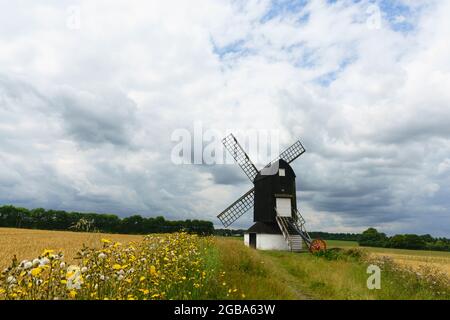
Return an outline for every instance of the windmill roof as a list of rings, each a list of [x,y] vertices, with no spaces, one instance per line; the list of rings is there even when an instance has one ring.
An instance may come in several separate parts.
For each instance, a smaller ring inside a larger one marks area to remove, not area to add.
[[[255,181],[261,180],[274,175],[278,174],[279,168],[287,169],[295,178],[296,176],[292,168],[289,163],[282,159],[273,162],[268,165],[262,169],[260,171],[255,178],[254,182]]]

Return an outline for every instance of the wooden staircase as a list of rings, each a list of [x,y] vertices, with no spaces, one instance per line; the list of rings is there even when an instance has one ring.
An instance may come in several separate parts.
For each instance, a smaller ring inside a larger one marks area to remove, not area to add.
[[[290,250],[294,252],[303,251],[302,242],[306,242],[305,243],[309,249],[312,240],[307,232],[305,228],[305,221],[304,219],[297,210],[293,210],[292,217],[281,216],[277,213],[276,219]]]

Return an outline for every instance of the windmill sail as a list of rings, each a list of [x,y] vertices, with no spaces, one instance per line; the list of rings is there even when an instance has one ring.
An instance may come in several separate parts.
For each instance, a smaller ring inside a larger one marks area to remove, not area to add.
[[[246,193],[217,216],[224,226],[227,227],[239,218],[245,213],[253,207],[254,203],[254,188]]]
[[[234,136],[233,134],[230,134],[222,140],[223,143],[227,150],[228,150],[244,172],[252,182],[257,175],[258,171]]]
[[[299,157],[299,156],[305,152],[305,150],[303,146],[299,140],[296,142],[280,154],[279,157],[272,161],[272,163],[279,160],[280,159],[282,159],[288,163],[290,163]]]

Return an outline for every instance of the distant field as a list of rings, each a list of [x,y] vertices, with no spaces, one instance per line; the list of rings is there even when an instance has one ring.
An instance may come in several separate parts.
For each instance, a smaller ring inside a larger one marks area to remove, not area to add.
[[[359,247],[357,242],[351,241],[327,240],[327,244],[329,248],[338,247],[344,248],[353,247],[358,247],[367,251],[376,256],[387,256],[392,258],[396,262],[402,265],[406,265],[411,267],[428,266],[436,267],[450,275],[450,252],[437,251],[415,250],[368,247]]]
[[[4,268],[9,265],[13,256],[16,255],[19,261],[36,257],[45,249],[52,249],[64,251],[66,261],[72,262],[76,254],[83,244],[92,247],[97,247],[101,245],[101,239],[106,238],[124,243],[141,240],[143,236],[112,234],[92,233],[36,230],[7,228],[0,228],[0,268]]]

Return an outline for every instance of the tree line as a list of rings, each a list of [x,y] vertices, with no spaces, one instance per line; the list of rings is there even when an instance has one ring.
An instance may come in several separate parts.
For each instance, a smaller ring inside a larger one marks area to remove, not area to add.
[[[408,234],[397,234],[390,237],[383,233],[379,232],[374,228],[370,228],[360,234],[356,233],[339,233],[317,232],[311,232],[309,233],[312,238],[318,238],[326,240],[334,240],[357,241],[360,246],[394,248],[403,249],[426,250],[446,251],[450,251],[450,239],[444,238],[435,238],[428,234],[424,235]]]
[[[319,239],[328,240],[332,240],[353,241],[358,241],[361,235],[356,233],[335,233],[312,231],[314,232],[309,232],[309,235],[314,239],[321,238]]]
[[[155,217],[143,217],[139,215],[133,215],[125,218],[121,218],[113,214],[84,213],[74,212],[69,212],[61,210],[47,210],[42,208],[38,208],[30,210],[25,208],[17,207],[10,205],[0,206],[0,227],[6,227],[64,231],[68,230],[75,231],[83,231],[111,233],[136,234],[163,233],[169,233],[181,231],[203,235],[211,235],[214,231],[213,223],[209,221],[199,220],[170,221],[161,216]]]
[[[215,229],[214,231],[214,235],[219,236],[225,236],[225,237],[229,236],[242,237],[246,231],[247,230],[239,229],[225,229],[221,228],[223,229]]]
[[[426,250],[450,251],[450,239],[444,238],[435,238],[428,234],[424,235],[408,234],[399,234],[389,237],[384,233],[379,232],[374,228],[370,228],[362,233],[358,241],[359,245],[364,246],[376,247],[395,248],[405,249]]]

